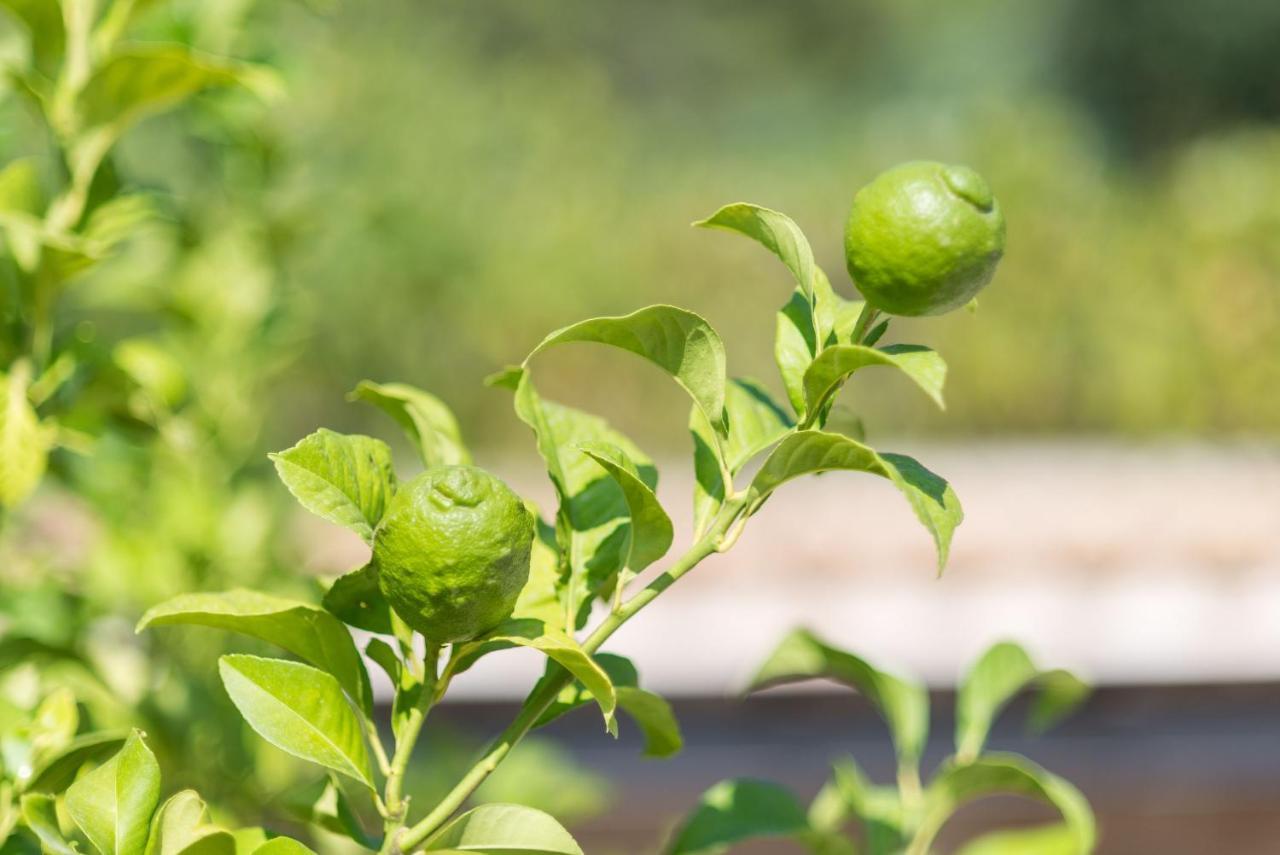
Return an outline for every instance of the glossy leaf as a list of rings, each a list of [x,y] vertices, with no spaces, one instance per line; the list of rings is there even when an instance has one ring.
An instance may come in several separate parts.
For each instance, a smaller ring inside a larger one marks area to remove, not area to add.
[[[1063,824],[1052,824],[1037,827],[993,832],[974,839],[958,850],[957,855],[1080,855],[1077,841],[1070,827]]]
[[[776,784],[748,779],[732,779],[716,784],[702,796],[697,806],[684,822],[667,850],[668,855],[715,855],[729,851],[733,844],[755,839],[804,836],[809,829],[806,813],[791,792]]]
[[[826,348],[817,356],[806,370],[803,377],[806,412],[812,413],[817,411],[834,396],[842,384],[855,372],[864,367],[882,365],[896,368],[917,384],[940,408],[944,408],[943,391],[946,374],[946,364],[935,351],[916,345],[894,345],[880,349],[858,345],[840,345]]]
[[[780,212],[748,203],[733,203],[723,207],[706,219],[695,222],[694,226],[722,229],[739,233],[755,240],[779,258],[791,273],[802,292],[811,299],[813,294],[816,266],[810,244],[798,225],[788,216]]]
[[[699,409],[695,407],[691,410],[690,429],[694,444],[694,466],[695,472],[694,505],[695,530],[698,535],[702,534],[722,502],[726,491],[724,471],[736,474],[755,456],[781,439],[793,426],[791,419],[760,384],[748,379],[737,378],[729,382],[726,388],[726,435],[723,442],[719,441]]]
[[[407,384],[397,383],[380,384],[365,380],[361,382],[351,394],[351,399],[368,401],[384,411],[399,424],[414,444],[425,466],[460,464],[470,464],[473,460],[463,441],[458,423],[452,411],[437,397]]]
[[[906,497],[916,516],[936,541],[939,569],[945,566],[954,530],[963,519],[963,512],[956,496],[946,481],[906,455],[882,453],[843,435],[814,430],[804,430],[790,435],[775,447],[756,475],[749,489],[761,499],[787,481],[803,475],[835,470],[863,471],[886,478]]]
[[[425,843],[424,848],[426,852],[467,852],[488,855],[583,855],[582,850],[566,829],[550,815],[536,809],[510,804],[488,804],[473,809],[461,815],[445,826]]]
[[[1013,754],[986,754],[971,763],[944,767],[926,789],[923,816],[921,821],[922,837],[928,842],[960,807],[979,798],[991,795],[1016,795],[1042,802],[1057,809],[1061,813],[1074,845],[1072,852],[1085,855],[1092,852],[1096,841],[1096,827],[1092,812],[1083,795],[1071,784],[1023,758]]]
[[[13,508],[26,499],[38,486],[45,472],[49,452],[53,444],[54,433],[50,426],[42,424],[26,395],[30,377],[26,362],[20,361],[13,366],[8,374],[0,373],[0,508]]]
[[[618,701],[613,683],[606,671],[570,636],[541,621],[533,619],[515,619],[506,622],[472,644],[481,645],[491,643],[509,644],[537,649],[571,673],[595,699],[604,717],[607,731],[616,735],[615,711]]]
[[[197,793],[191,790],[184,790],[167,799],[155,815],[146,849],[146,855],[235,855],[235,839],[229,832],[210,823],[207,807]]]
[[[861,693],[873,704],[889,726],[900,763],[914,766],[918,763],[927,737],[929,722],[928,693],[924,687],[879,670],[865,660],[849,652],[828,645],[807,630],[797,630],[787,636],[762,665],[752,680],[748,690],[753,691],[769,686],[820,678],[839,682]]]
[[[396,487],[390,449],[384,442],[364,436],[341,434],[322,428],[289,449],[269,455],[274,462],[280,478],[303,507],[322,518],[350,528],[371,544],[374,530],[380,520]]]
[[[1017,693],[1046,677],[1050,680],[1049,700],[1040,714],[1042,720],[1051,720],[1067,712],[1087,696],[1088,688],[1066,671],[1042,672],[1021,646],[1011,642],[1000,642],[987,649],[973,665],[961,681],[956,701],[956,722],[955,741],[957,757],[963,762],[977,757],[983,749],[991,727],[999,713]]]
[[[302,663],[233,654],[221,657],[219,667],[223,683],[237,709],[254,730],[267,741],[290,754],[340,772],[372,787],[368,758],[360,723],[344,697],[340,686],[332,676]]]
[[[618,485],[627,504],[630,520],[627,555],[623,565],[634,574],[638,574],[655,561],[663,557],[671,547],[674,536],[673,524],[650,487],[642,480],[638,467],[620,448],[604,443],[595,442],[582,445],[579,449],[598,463]]]
[[[596,318],[570,325],[548,335],[526,358],[525,363],[541,352],[554,345],[572,342],[596,342],[629,351],[657,365],[673,377],[691,396],[713,426],[722,427],[725,390],[725,351],[720,337],[704,319],[694,313],[672,306],[654,305],[625,316]]]
[[[238,632],[276,645],[334,676],[351,697],[366,711],[372,710],[372,695],[363,663],[346,627],[330,613],[306,603],[242,589],[227,592],[180,595],[150,609],[137,624],[138,632],[153,626],[180,625],[198,625]]]
[[[154,756],[144,743],[138,731],[134,731],[121,750],[108,761],[74,782],[66,793],[65,802],[68,813],[79,828],[102,855],[143,855],[147,843],[149,824],[158,801],[160,788],[160,770]]]
[[[41,845],[41,851],[47,855],[75,855],[77,849],[64,838],[58,823],[55,797],[49,795],[29,793],[21,797],[20,808],[23,821],[39,840]]]
[[[376,565],[370,562],[358,569],[337,578],[322,598],[322,607],[345,624],[379,634],[389,634],[393,632],[390,607],[381,591]]]
[[[123,731],[99,731],[77,737],[60,750],[50,755],[35,767],[30,779],[26,782],[25,789],[29,792],[60,792],[69,786],[84,765],[102,760],[119,751],[128,737],[128,733]]]

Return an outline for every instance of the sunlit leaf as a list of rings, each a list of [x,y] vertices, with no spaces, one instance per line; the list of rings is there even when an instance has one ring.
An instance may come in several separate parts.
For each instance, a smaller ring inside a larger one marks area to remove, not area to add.
[[[809,831],[806,813],[792,793],[779,785],[750,779],[734,779],[721,782],[707,791],[677,832],[673,841],[666,851],[670,855],[715,855],[730,851],[733,844],[755,839],[802,837]]]
[[[45,472],[49,451],[53,444],[54,432],[49,425],[42,424],[27,396],[30,374],[27,363],[20,361],[13,366],[8,374],[0,373],[0,508],[13,508],[27,498],[39,484]]]
[[[281,836],[272,838],[263,843],[253,850],[253,855],[316,855],[312,850],[300,842],[288,837]]]
[[[525,363],[541,352],[554,345],[572,342],[596,342],[629,351],[657,365],[674,378],[691,396],[713,426],[722,427],[725,390],[725,351],[719,335],[703,318],[687,310],[665,305],[654,305],[625,316],[595,318],[567,326],[548,335],[527,357]]]
[[[1096,841],[1096,824],[1091,810],[1083,795],[1071,784],[1023,758],[1013,754],[986,754],[971,763],[944,767],[926,788],[923,815],[921,820],[922,836],[928,842],[960,807],[979,798],[991,795],[1016,795],[1042,802],[1057,809],[1061,813],[1073,843],[1072,855],[1087,855],[1092,852]]]
[[[708,218],[695,222],[695,226],[728,230],[742,234],[758,242],[779,258],[791,273],[802,292],[809,298],[813,297],[816,266],[810,244],[798,225],[788,216],[780,212],[749,203],[732,203],[721,208]]]
[[[57,817],[56,800],[52,795],[29,793],[21,797],[20,808],[23,821],[40,841],[42,851],[48,855],[75,855],[76,848],[63,837]]]
[[[630,522],[627,555],[625,567],[637,575],[655,561],[663,557],[670,548],[674,537],[673,524],[651,488],[642,480],[638,467],[620,448],[605,443],[594,442],[581,445],[580,450],[599,464],[618,485],[628,507]]]
[[[1080,855],[1079,844],[1071,828],[1063,824],[1052,824],[1037,827],[993,832],[972,840],[959,849],[956,855]]]
[[[424,848],[426,852],[468,852],[489,855],[583,855],[582,850],[566,829],[550,815],[538,810],[513,804],[487,804],[466,812],[445,826],[425,843]]]
[[[191,790],[184,790],[166,800],[154,817],[145,855],[235,855],[235,840],[229,832],[210,823],[207,806],[197,793]]]
[[[896,368],[918,385],[939,407],[944,407],[942,394],[946,375],[946,364],[937,353],[927,348],[915,345],[893,345],[879,349],[857,345],[838,345],[824,349],[804,372],[803,380],[806,412],[814,413],[832,398],[846,379],[861,368],[880,365]]]
[[[129,733],[122,731],[98,731],[77,737],[60,750],[44,759],[42,763],[36,766],[24,788],[29,792],[59,792],[69,786],[84,765],[101,760],[117,752],[126,741]]]
[[[289,449],[269,455],[274,462],[280,478],[303,507],[320,517],[350,528],[371,544],[374,530],[380,520],[395,489],[395,479],[390,450],[384,442],[364,436],[341,434],[321,428]]]
[[[69,814],[79,828],[102,855],[143,855],[147,843],[149,824],[158,801],[160,788],[160,770],[154,756],[144,743],[139,732],[134,731],[120,751],[109,760],[73,783],[66,793],[65,802]]]
[[[870,701],[888,724],[900,762],[914,766],[918,763],[927,737],[929,722],[928,693],[924,687],[880,670],[856,655],[830,646],[806,630],[797,630],[788,635],[761,666],[751,681],[749,691],[771,686],[817,678],[833,680],[856,690]]]
[[[342,773],[372,787],[368,757],[359,721],[344,697],[337,681],[326,673],[301,663],[236,654],[221,656],[219,668],[223,683],[241,715],[260,736],[286,752]]]
[[[806,429],[792,434],[775,447],[756,475],[750,488],[755,495],[762,498],[787,481],[807,474],[836,470],[863,471],[886,478],[906,497],[916,516],[929,532],[936,543],[939,569],[945,566],[954,529],[964,518],[958,499],[946,481],[906,455],[881,453],[844,435]]]
[[[365,380],[361,382],[351,394],[353,400],[365,400],[379,407],[398,423],[413,442],[425,466],[471,463],[471,456],[463,442],[457,420],[451,410],[437,397],[407,384],[397,383],[380,384]]]
[[[373,709],[367,674],[347,628],[331,614],[310,604],[243,589],[217,593],[200,593],[180,595],[154,607],[144,614],[137,626],[138,632],[153,626],[180,625],[198,625],[234,631],[277,645],[334,676],[345,690],[367,711]]]

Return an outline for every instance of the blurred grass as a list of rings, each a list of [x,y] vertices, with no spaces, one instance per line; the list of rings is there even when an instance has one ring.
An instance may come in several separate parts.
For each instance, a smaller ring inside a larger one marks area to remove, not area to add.
[[[934,344],[951,362],[950,413],[940,415],[889,376],[853,388],[872,430],[949,435],[1090,433],[1231,436],[1273,433],[1280,419],[1280,129],[1276,128],[1278,72],[1258,60],[1280,35],[1280,15],[1234,0],[1211,16],[1187,3],[1136,3],[1121,14],[1102,2],[988,0],[972,3],[806,0],[784,4],[728,2],[421,2],[386,0],[373,15],[360,3],[336,3],[326,12],[288,5],[271,8],[261,30],[274,36],[293,89],[272,128],[292,170],[268,203],[288,213],[282,244],[295,307],[313,330],[287,382],[279,385],[270,431],[277,446],[321,423],[365,429],[370,419],[341,398],[362,377],[405,380],[438,392],[458,408],[470,435],[483,445],[524,438],[504,394],[480,387],[483,375],[524,355],[545,331],[587,315],[621,313],[655,301],[677,302],[707,315],[729,342],[731,371],[771,381],[772,314],[787,292],[782,268],[747,242],[686,227],[724,202],[745,199],[787,211],[804,226],[837,286],[851,294],[839,250],[842,222],[852,193],[878,170],[903,159],[930,158],[969,163],[990,177],[1010,220],[1009,253],[978,314],[895,325],[895,335]],[[657,448],[683,444],[683,403],[656,374],[612,357],[567,353],[544,371],[549,392],[604,411]],[[135,169],[177,170],[139,133],[128,152]]]

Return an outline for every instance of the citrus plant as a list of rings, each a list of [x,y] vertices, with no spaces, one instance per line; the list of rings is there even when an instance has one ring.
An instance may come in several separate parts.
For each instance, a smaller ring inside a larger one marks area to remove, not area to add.
[[[1061,812],[1061,823],[989,834],[966,844],[963,855],[1079,855],[1093,851],[1096,834],[1094,818],[1085,797],[1068,782],[1017,754],[985,751],[990,728],[1002,709],[1019,692],[1030,687],[1038,692],[1029,715],[1031,727],[1039,732],[1053,725],[1087,697],[1089,689],[1068,670],[1040,670],[1022,647],[1010,642],[997,643],[982,654],[959,682],[953,754],[944,759],[931,779],[922,785],[920,767],[929,731],[929,694],[923,685],[881,670],[857,655],[832,646],[805,629],[787,636],[759,669],[748,690],[822,678],[861,692],[888,725],[897,760],[897,786],[874,784],[851,756],[835,762],[832,777],[806,809],[792,792],[778,784],[752,779],[728,779],[709,789],[678,830],[667,850],[671,855],[710,855],[727,851],[731,845],[753,839],[788,838],[817,855],[930,855],[937,833],[957,810],[979,798],[996,795],[1013,795],[1040,801]],[[848,825],[857,825],[858,837],[848,835]]]

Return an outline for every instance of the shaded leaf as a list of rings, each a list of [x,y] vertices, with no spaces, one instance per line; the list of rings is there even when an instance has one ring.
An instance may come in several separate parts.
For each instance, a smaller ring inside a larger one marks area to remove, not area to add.
[[[654,305],[624,316],[595,318],[571,325],[551,333],[526,357],[525,364],[536,355],[554,345],[572,342],[594,342],[613,346],[633,353],[657,365],[673,377],[690,395],[702,410],[711,424],[720,427],[723,423],[726,360],[723,344],[718,334],[703,318],[687,310],[665,305]]]
[[[368,401],[383,410],[399,424],[413,442],[425,466],[461,464],[470,464],[473,460],[462,439],[460,428],[452,411],[437,397],[407,384],[397,383],[380,384],[365,380],[361,382],[351,394],[350,399]]]
[[[322,518],[350,528],[371,544],[374,530],[380,520],[395,489],[395,480],[390,450],[384,442],[366,436],[341,434],[321,428],[288,450],[268,455],[274,462],[280,478],[303,507]]]
[[[369,849],[378,849],[378,844],[365,831],[351,803],[335,775],[331,774],[313,786],[301,788],[290,796],[289,807],[293,814],[304,821],[337,835],[344,836]]]
[[[702,796],[697,806],[687,818],[666,851],[671,855],[715,855],[729,851],[733,844],[753,839],[803,836],[810,830],[804,810],[791,792],[776,784],[748,779],[734,779],[720,782]]]
[[[144,743],[139,732],[134,730],[120,751],[105,763],[74,782],[66,792],[65,803],[71,818],[90,841],[104,855],[142,855],[147,844],[149,824],[159,798],[160,770],[154,756]]]
[[[64,838],[58,823],[55,798],[49,795],[29,793],[21,797],[20,806],[23,821],[41,842],[41,850],[48,855],[74,855],[77,849]]]
[[[896,787],[873,784],[852,757],[836,760],[831,779],[824,785],[810,806],[808,814],[811,826],[818,832],[834,833],[840,831],[852,820],[857,820],[870,852],[899,852],[906,846],[905,817],[901,797]]]
[[[658,694],[636,687],[623,686],[616,689],[618,704],[639,727],[645,740],[644,755],[659,758],[673,756],[681,751],[683,742],[679,724],[669,703]]]
[[[243,589],[235,589],[227,592],[179,595],[147,611],[137,625],[138,632],[153,626],[178,625],[198,625],[234,631],[274,644],[333,675],[353,699],[367,712],[373,708],[367,673],[346,627],[328,612],[305,603]]]
[[[888,724],[900,762],[914,767],[918,763],[927,737],[929,722],[928,693],[923,686],[882,671],[856,655],[830,646],[806,630],[797,630],[788,635],[767,659],[752,679],[748,691],[753,691],[769,686],[818,678],[833,680],[856,690],[872,703]]]
[[[240,713],[255,731],[269,742],[288,753],[347,775],[372,788],[369,763],[360,723],[343,696],[341,688],[333,677],[306,664],[237,654],[221,656],[218,666],[224,685]]]
[[[550,815],[538,810],[513,804],[487,804],[466,812],[445,826],[425,843],[424,850],[430,852],[471,852],[489,855],[583,855],[582,850],[566,829]]]
[[[945,407],[942,395],[946,374],[946,364],[935,351],[916,345],[894,345],[880,349],[858,345],[838,345],[824,349],[805,370],[803,378],[806,412],[816,412],[833,397],[848,377],[861,368],[879,365],[889,366],[900,370],[914,382],[941,408]]]
[[[390,607],[381,591],[376,564],[369,562],[360,568],[337,578],[322,597],[323,608],[346,624],[378,634],[389,634],[393,632]]]
[[[835,470],[863,471],[886,478],[906,497],[916,516],[930,533],[936,543],[939,569],[945,566],[954,529],[964,518],[958,499],[946,481],[906,455],[877,452],[870,447],[842,435],[814,430],[806,430],[791,434],[775,447],[756,475],[750,488],[757,497],[764,498],[784,482],[802,475]]]
[[[59,792],[68,787],[85,764],[99,761],[119,751],[129,735],[123,731],[101,731],[83,735],[74,739],[59,751],[46,758],[41,765],[37,765],[25,786],[27,792]]]

